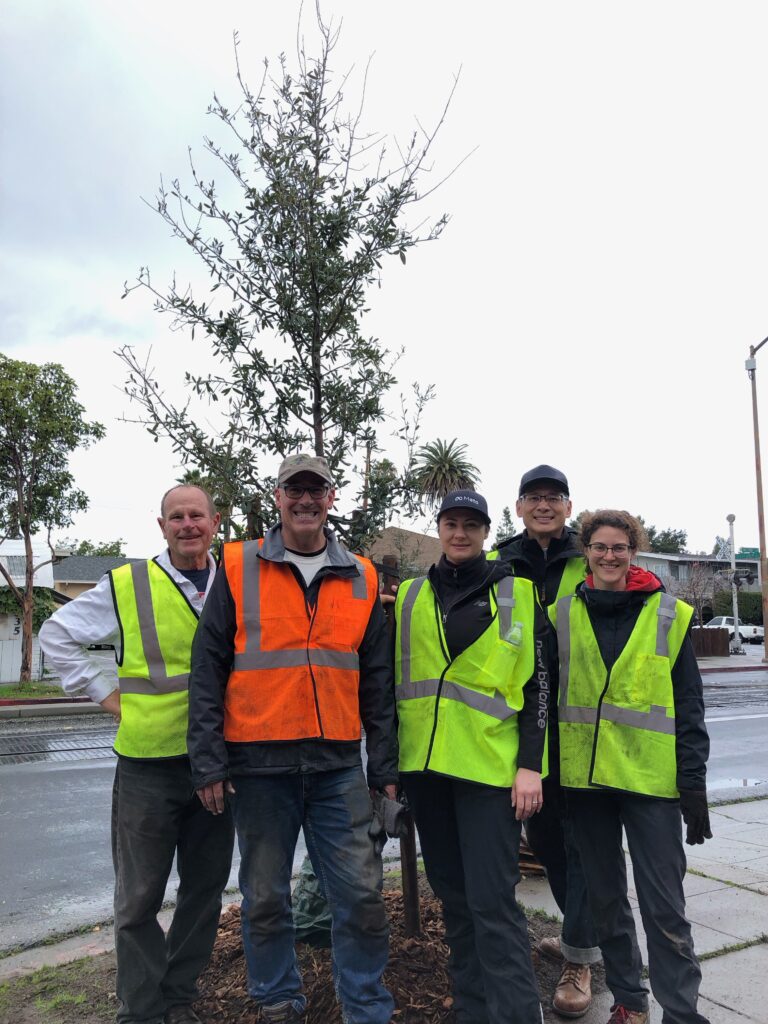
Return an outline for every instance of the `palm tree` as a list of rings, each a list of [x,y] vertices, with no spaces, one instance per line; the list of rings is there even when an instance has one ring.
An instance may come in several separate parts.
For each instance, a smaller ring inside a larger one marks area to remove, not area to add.
[[[437,507],[444,497],[452,491],[463,488],[474,489],[479,481],[479,470],[466,457],[467,445],[459,444],[455,438],[448,443],[439,439],[420,448],[416,455],[413,474],[413,483],[431,509]]]

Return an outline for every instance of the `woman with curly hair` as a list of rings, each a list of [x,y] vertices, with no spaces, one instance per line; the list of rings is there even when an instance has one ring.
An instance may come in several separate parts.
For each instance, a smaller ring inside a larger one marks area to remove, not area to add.
[[[697,1008],[701,971],[693,949],[690,925],[685,916],[683,881],[686,865],[682,840],[681,813],[687,827],[686,843],[699,844],[711,837],[705,783],[709,742],[704,722],[703,689],[689,634],[693,608],[666,594],[656,575],[631,563],[644,537],[640,522],[625,511],[603,509],[583,517],[581,537],[589,572],[574,594],[559,600],[555,610],[560,663],[559,718],[561,784],[565,788],[587,884],[590,906],[614,1002],[609,1024],[645,1024],[649,1020],[647,988],[642,983],[642,965],[628,893],[622,827],[626,834],[635,885],[648,946],[650,986],[663,1011],[663,1024],[708,1024]]]

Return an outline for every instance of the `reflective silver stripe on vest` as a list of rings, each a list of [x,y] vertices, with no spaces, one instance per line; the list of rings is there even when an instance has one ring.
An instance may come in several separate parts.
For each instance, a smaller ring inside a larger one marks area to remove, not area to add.
[[[142,678],[126,677],[119,678],[119,687],[121,694],[136,694],[153,696],[166,693],[181,692],[188,689],[189,673],[175,676],[166,677],[161,680],[150,680]]]
[[[242,612],[242,618],[246,633],[246,647],[244,655],[235,655],[235,661],[240,657],[257,654],[261,648],[260,593],[260,560],[258,556],[259,546],[257,541],[245,541],[243,547],[242,595],[240,595]]]
[[[675,719],[668,717],[663,706],[651,705],[650,712],[618,707],[605,703],[601,705],[600,714],[601,721],[607,721],[640,729],[670,735],[675,735]],[[597,721],[597,709],[589,707],[568,706],[559,710],[559,721],[580,724],[595,725]]]
[[[396,687],[397,691],[411,683],[411,631],[413,607],[421,589],[427,581],[427,577],[422,577],[414,580],[406,592],[401,608],[401,618],[398,626],[400,639],[401,677],[400,687]]]
[[[512,625],[512,610],[515,606],[514,591],[514,576],[503,577],[497,586],[497,600],[499,624],[499,635],[502,640],[506,639],[511,631]]]
[[[357,555],[353,555],[356,561],[356,567],[358,571],[358,575],[351,580],[352,586],[352,595],[354,599],[362,599],[366,600],[368,596],[367,580],[364,563],[359,559]]]
[[[634,709],[622,708],[604,704],[601,709],[601,718],[615,723],[655,732],[673,735],[675,734],[675,719],[667,717],[666,710],[663,706],[651,705],[650,712],[645,712]]]
[[[354,670],[359,670],[359,657],[356,651],[337,651],[302,647],[295,649],[248,651],[234,655],[234,670],[256,670],[301,667],[310,663],[314,666]]]
[[[137,615],[142,646],[149,674],[148,679],[130,677],[118,679],[121,692],[148,695],[163,693],[179,692],[188,689],[189,673],[169,677],[161,650],[156,624],[150,584],[148,563],[144,561],[131,563],[131,572],[137,608]]]
[[[234,654],[233,669],[239,671],[303,667],[309,665],[359,671],[359,654],[355,651],[336,651],[303,647],[293,649],[261,650],[262,636],[260,613],[260,572],[261,564],[258,541],[248,541],[243,543],[243,584],[241,598],[242,618],[246,634],[246,648],[244,652]],[[367,599],[368,592],[364,566],[358,559],[356,566],[359,574],[351,579],[353,598]]]
[[[440,689],[440,679],[428,679],[402,684],[395,688],[398,701],[426,697],[435,698],[440,692],[440,700],[453,700],[503,722],[516,715],[517,711],[509,707],[502,696],[492,696],[474,691],[448,680],[444,680]]]
[[[570,595],[558,602],[557,633],[560,664],[559,686],[560,690],[558,717],[561,722],[591,725],[597,725],[597,708],[580,706],[568,706],[568,699],[571,630],[570,625],[570,610],[574,595]],[[647,713],[636,709],[623,708],[603,703],[600,708],[600,719],[635,728],[671,735],[675,735],[675,718],[667,716],[664,706],[652,705]],[[656,655],[669,657],[668,634],[676,615],[676,598],[662,593],[657,620]]]
[[[424,680],[410,681],[401,684],[396,687],[396,696],[397,700],[417,699],[427,697],[435,697],[438,691],[440,679],[426,679]]]
[[[575,596],[571,594],[557,602],[557,635],[559,663],[559,717],[563,721],[563,713],[567,708],[569,680],[570,654],[570,616],[571,604]]]
[[[579,706],[561,706],[558,711],[558,717],[560,722],[565,722],[595,725],[597,720],[597,713],[596,708]]]
[[[660,598],[660,603],[657,612],[657,622],[656,655],[669,658],[669,633],[677,613],[677,600],[669,594],[663,593]]]

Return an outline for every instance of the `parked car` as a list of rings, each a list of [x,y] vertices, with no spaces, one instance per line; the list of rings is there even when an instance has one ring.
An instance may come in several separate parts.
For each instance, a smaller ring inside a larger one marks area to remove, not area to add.
[[[764,627],[760,626],[750,625],[739,622],[739,634],[742,643],[762,644],[764,640]],[[705,624],[704,628],[727,628],[729,631],[729,641],[733,642],[734,636],[734,620],[733,616],[717,616]]]

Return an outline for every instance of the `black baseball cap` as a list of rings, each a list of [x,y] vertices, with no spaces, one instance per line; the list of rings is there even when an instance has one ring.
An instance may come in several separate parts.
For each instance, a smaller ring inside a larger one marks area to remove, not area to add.
[[[464,509],[478,513],[488,526],[491,522],[485,498],[475,491],[468,489],[460,489],[451,492],[445,496],[440,506],[437,516],[438,521],[443,513],[456,509]]]
[[[529,492],[532,485],[538,485],[544,483],[554,483],[562,493],[569,497],[569,485],[566,477],[561,471],[550,465],[543,464],[535,467],[525,473],[520,480],[519,495]]]

